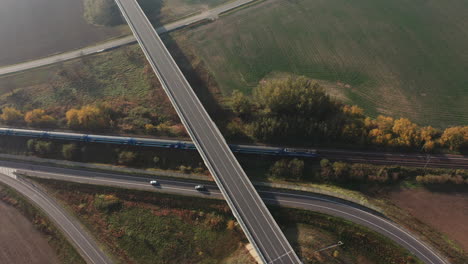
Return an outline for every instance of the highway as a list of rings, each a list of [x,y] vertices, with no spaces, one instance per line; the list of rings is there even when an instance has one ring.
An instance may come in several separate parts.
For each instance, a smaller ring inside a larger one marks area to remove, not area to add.
[[[88,47],[54,55],[39,59],[16,64],[2,67],[0,67],[0,75],[9,74],[49,65],[56,63],[61,62],[111,49],[137,42],[134,36],[130,35],[125,37],[116,39]],[[204,20],[217,18],[220,14],[254,1],[256,0],[236,0],[214,8],[193,16],[187,17],[157,28],[156,31],[161,34],[179,29]]]
[[[206,111],[167,49],[138,4],[136,0],[115,0],[123,15],[133,32],[154,71],[158,77],[162,86],[167,94],[192,140],[221,191],[224,197],[247,237],[264,263],[301,263],[301,262],[263,202],[228,146],[219,130]]]
[[[371,229],[391,239],[411,252],[424,262],[430,264],[446,264],[449,263],[441,257],[431,248],[412,234],[396,224],[377,213],[363,207],[343,200],[321,195],[292,191],[284,191],[272,189],[262,189],[258,191],[266,203],[303,209],[327,214],[343,218]],[[101,185],[149,191],[170,193],[182,195],[203,197],[217,199],[224,199],[217,186],[210,184],[204,184],[207,188],[207,192],[199,192],[194,190],[194,186],[200,182],[186,180],[166,179],[157,179],[160,185],[156,187],[149,185],[150,178],[133,176],[128,176],[121,174],[102,173],[82,170],[69,169],[15,162],[5,161],[0,161],[0,167],[7,168],[16,168],[18,173],[29,176],[89,184]]]
[[[92,264],[110,264],[112,262],[102,251],[92,237],[84,230],[79,222],[71,216],[56,202],[41,190],[28,181],[18,180],[12,177],[11,173],[3,174],[5,173],[0,173],[0,182],[4,183],[11,187],[31,201],[44,212],[63,233],[77,250],[86,262]]]

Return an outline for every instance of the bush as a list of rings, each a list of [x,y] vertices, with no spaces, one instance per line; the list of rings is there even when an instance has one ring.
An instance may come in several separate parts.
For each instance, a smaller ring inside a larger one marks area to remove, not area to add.
[[[27,149],[31,152],[35,152],[35,150],[36,140],[34,139],[29,139],[27,142]]]
[[[420,183],[427,184],[458,184],[456,185],[468,184],[468,177],[465,178],[461,175],[456,174],[454,175],[446,174],[436,175],[432,174],[428,174],[428,175],[421,176],[421,175],[416,177],[416,181]]]
[[[151,124],[146,124],[145,126],[145,130],[146,134],[153,135],[157,135],[158,130],[156,125]]]
[[[96,195],[94,200],[94,204],[95,208],[106,213],[107,213],[120,210],[122,207],[122,203],[116,196],[112,195],[106,195],[102,194],[100,195]]]
[[[292,160],[291,160],[288,165],[288,169],[290,176],[298,180],[302,179],[304,175],[304,161],[303,161],[296,158]]]
[[[70,109],[66,114],[67,124],[70,128],[90,130],[99,130],[106,129],[110,128],[111,122],[111,110],[104,106],[97,106],[87,105],[79,109]]]
[[[298,159],[294,159],[288,162],[287,160],[283,159],[274,163],[270,168],[269,174],[271,177],[278,178],[293,178],[298,180],[302,178],[304,173],[304,161]]]
[[[230,105],[232,110],[236,115],[240,116],[244,116],[250,114],[251,114],[252,105],[251,104],[250,99],[241,92],[237,90],[234,90],[230,98]]]
[[[119,164],[130,165],[134,162],[135,162],[137,155],[135,152],[129,151],[123,151],[119,153],[118,158],[118,162]]]
[[[25,122],[29,125],[35,127],[52,127],[56,125],[56,119],[49,115],[47,115],[43,109],[34,109],[34,110],[27,112],[24,117]]]
[[[180,165],[179,168],[180,171],[187,174],[192,172],[192,168],[193,167],[189,166]]]
[[[160,161],[160,157],[156,156],[154,156],[153,159],[153,163],[157,166],[158,166]]]
[[[78,149],[76,144],[64,144],[62,147],[62,154],[65,159],[69,160],[73,160],[76,156],[78,152]]]
[[[0,117],[4,122],[8,124],[12,124],[16,123],[21,122],[23,118],[23,114],[19,111],[14,108],[10,107],[5,107],[4,109],[3,107],[2,113],[0,116]]]
[[[45,156],[52,153],[52,142],[40,141],[36,141],[34,147],[34,152],[41,156]]]
[[[115,0],[85,0],[84,5],[84,16],[88,23],[96,25],[110,26],[114,26],[124,23],[118,7],[114,1]]]
[[[275,178],[279,178],[286,177],[288,170],[288,165],[287,160],[282,159],[274,163],[273,166],[270,167],[269,173],[271,177]]]
[[[235,226],[236,226],[236,222],[233,220],[229,220],[227,223],[227,230],[234,230]]]

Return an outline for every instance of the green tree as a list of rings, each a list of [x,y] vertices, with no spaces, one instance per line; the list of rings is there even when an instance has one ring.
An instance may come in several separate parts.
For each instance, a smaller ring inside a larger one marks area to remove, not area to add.
[[[341,135],[344,117],[341,104],[333,101],[317,83],[304,77],[292,77],[288,78],[264,81],[253,91],[253,102],[256,112],[252,126],[254,137],[263,141],[300,141],[309,140],[313,142],[321,140],[332,140]]]
[[[46,156],[52,153],[52,142],[41,141],[37,141],[34,146],[34,152],[41,156]]]
[[[321,169],[320,173],[322,180],[326,181],[332,178],[333,176],[333,170],[332,163],[327,159],[321,159],[320,163]]]
[[[250,100],[250,99],[241,92],[239,90],[235,90],[232,94],[230,98],[230,104],[231,108],[235,114],[239,116],[243,116],[247,115],[251,113],[252,107]]]
[[[349,164],[342,162],[334,162],[333,164],[333,168],[335,179],[340,180],[346,179],[347,176],[349,176],[350,167]]]
[[[153,159],[153,163],[156,165],[158,165],[160,161],[160,157],[156,156],[154,156]]]
[[[276,178],[283,178],[287,176],[288,172],[288,164],[287,160],[281,159],[283,160],[276,161],[270,168],[269,173],[271,177]]]
[[[118,158],[118,162],[119,164],[130,165],[136,161],[137,155],[135,152],[129,151],[123,151],[119,153]]]
[[[288,171],[290,176],[298,180],[302,179],[304,175],[304,161],[296,158],[292,160],[291,160],[288,165]]]
[[[38,140],[33,139],[29,139],[27,142],[27,149],[31,152],[35,152],[35,148],[36,142]]]
[[[65,159],[69,160],[73,160],[76,156],[78,152],[78,149],[76,144],[64,144],[62,147],[62,154]]]

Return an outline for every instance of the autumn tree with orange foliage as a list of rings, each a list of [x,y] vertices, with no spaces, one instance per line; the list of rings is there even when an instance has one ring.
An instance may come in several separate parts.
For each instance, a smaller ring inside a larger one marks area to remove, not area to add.
[[[41,109],[34,109],[34,110],[27,112],[24,117],[25,122],[29,125],[35,127],[51,127],[56,125],[56,119],[51,116],[46,114],[45,110]]]
[[[440,140],[441,145],[448,147],[449,149],[453,151],[457,151],[462,150],[468,148],[468,126],[455,126],[457,127],[452,127],[445,129],[440,139]]]
[[[92,130],[108,129],[111,125],[111,118],[109,109],[104,106],[97,106],[87,105],[79,109],[72,109],[66,112],[67,124],[70,128]]]
[[[440,136],[440,131],[436,129],[431,126],[425,126],[427,127],[422,127],[420,130],[420,135],[422,143],[422,149],[427,152],[429,152],[433,151],[436,146],[436,138]]]
[[[12,107],[6,107],[2,109],[2,113],[0,116],[0,117],[5,123],[10,124],[11,124],[22,121],[23,119],[23,114],[18,110]]]
[[[380,115],[374,120],[369,117],[365,119],[365,125],[369,130],[368,136],[371,142],[372,143],[378,145],[389,145],[393,138],[393,132],[394,118]]]
[[[421,137],[420,130],[419,126],[413,123],[407,118],[401,118],[394,121],[394,124],[391,131],[395,134],[395,138],[393,140],[392,145],[399,147],[405,147],[407,148],[420,146],[421,142]]]

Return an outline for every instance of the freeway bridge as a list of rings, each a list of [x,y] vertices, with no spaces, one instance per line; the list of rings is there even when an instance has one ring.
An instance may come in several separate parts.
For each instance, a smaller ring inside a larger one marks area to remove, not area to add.
[[[210,117],[153,27],[136,0],[115,0],[162,85],[199,152],[235,216],[261,259],[265,263],[289,263],[293,264],[301,262],[270,213],[228,146],[219,130]]]

